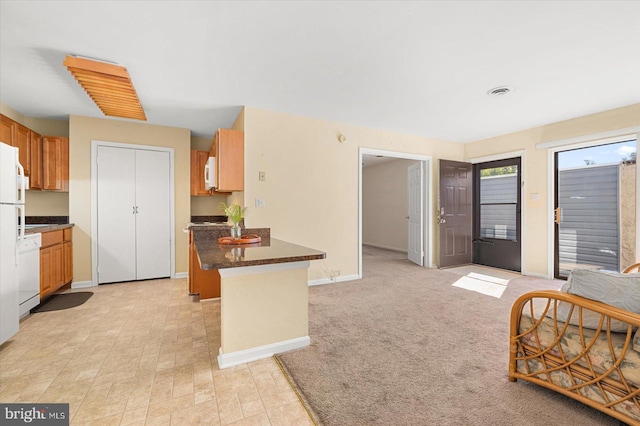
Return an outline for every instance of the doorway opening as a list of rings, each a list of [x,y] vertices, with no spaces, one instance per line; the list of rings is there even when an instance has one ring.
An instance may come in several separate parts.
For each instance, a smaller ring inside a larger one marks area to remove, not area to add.
[[[406,252],[401,256],[418,264],[428,267],[432,266],[431,250],[431,241],[432,227],[430,219],[431,201],[430,175],[431,157],[413,154],[363,148],[359,149],[359,232],[358,277],[363,277],[363,245],[380,249],[392,250],[397,253]]]

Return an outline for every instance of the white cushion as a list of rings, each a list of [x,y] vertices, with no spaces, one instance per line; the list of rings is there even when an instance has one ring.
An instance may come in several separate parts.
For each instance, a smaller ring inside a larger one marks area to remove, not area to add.
[[[571,273],[566,283],[562,286],[561,291],[567,293],[602,302],[609,305],[640,314],[640,274],[623,274],[585,269],[575,269]],[[598,329],[602,315],[587,309],[582,309],[582,326],[591,329]],[[571,305],[564,302],[558,302],[557,319],[566,323]],[[628,324],[611,318],[611,331],[620,332],[626,332]],[[579,325],[579,307],[575,305],[571,318],[567,321],[573,325]],[[604,318],[602,329],[607,330],[607,319]],[[550,309],[546,316],[553,317],[553,309]]]
[[[572,271],[566,284],[562,285],[562,291],[571,294],[594,300],[632,312],[640,314],[640,274],[625,274],[599,271],[587,269],[576,269]]]

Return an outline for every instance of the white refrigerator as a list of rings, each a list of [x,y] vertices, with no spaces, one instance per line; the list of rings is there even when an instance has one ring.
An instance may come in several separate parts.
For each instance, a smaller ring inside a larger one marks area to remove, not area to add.
[[[18,149],[0,142],[0,345],[12,337],[19,330],[19,294],[18,271],[18,242],[24,235],[24,202],[25,198],[24,177],[24,170],[18,159]]]

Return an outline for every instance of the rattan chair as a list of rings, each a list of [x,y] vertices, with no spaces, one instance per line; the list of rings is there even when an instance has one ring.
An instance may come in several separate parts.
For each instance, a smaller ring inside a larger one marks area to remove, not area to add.
[[[640,273],[640,262],[637,262],[625,268],[622,272],[625,273]]]

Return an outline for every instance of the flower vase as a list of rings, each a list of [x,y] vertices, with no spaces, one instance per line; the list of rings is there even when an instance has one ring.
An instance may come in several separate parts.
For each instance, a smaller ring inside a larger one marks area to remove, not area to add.
[[[231,236],[233,240],[236,240],[241,238],[241,230],[240,226],[236,223],[231,228]]]

